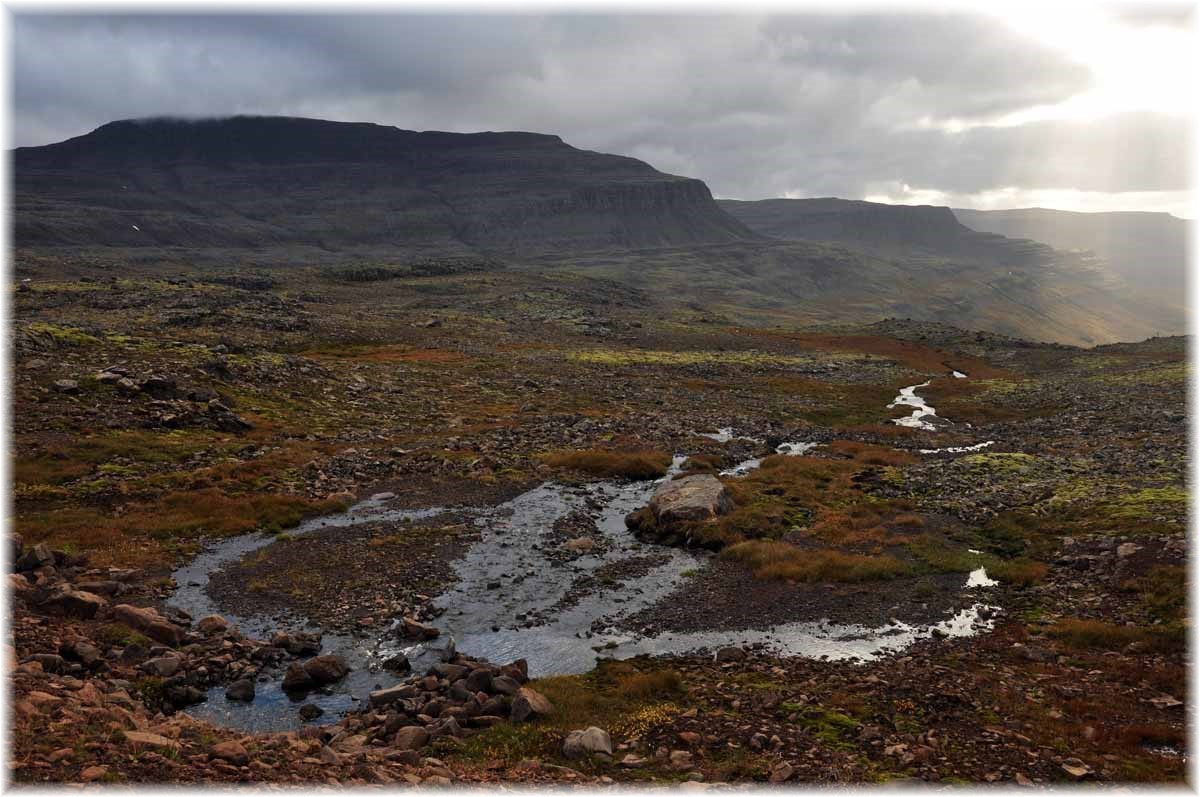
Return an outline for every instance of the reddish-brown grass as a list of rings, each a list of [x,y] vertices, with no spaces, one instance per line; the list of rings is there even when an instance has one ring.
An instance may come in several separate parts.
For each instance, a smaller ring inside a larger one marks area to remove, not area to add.
[[[601,449],[555,452],[546,457],[546,463],[552,467],[574,470],[605,478],[625,478],[639,480],[658,478],[664,476],[671,461],[671,456],[665,452],[644,450],[638,451],[613,451]]]

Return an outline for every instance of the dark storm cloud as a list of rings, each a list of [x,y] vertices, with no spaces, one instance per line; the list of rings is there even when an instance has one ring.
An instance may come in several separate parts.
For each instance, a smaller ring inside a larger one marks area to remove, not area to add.
[[[111,119],[153,115],[290,114],[448,130],[521,129],[556,133],[576,146],[637,156],[666,171],[705,178],[717,195],[753,198],[793,193],[861,196],[870,185],[890,180],[947,191],[973,191],[1008,185],[1112,191],[1182,187],[1184,143],[1182,123],[1156,116],[1117,117],[1087,126],[1045,122],[1013,128],[980,127],[952,135],[935,126],[942,121],[979,122],[1038,105],[1056,103],[1089,88],[1091,77],[1082,66],[986,17],[961,15],[724,17],[586,16],[290,16],[17,16],[14,21],[15,143],[36,144],[81,134]],[[1096,147],[1121,144],[1122,162],[1096,169]]]

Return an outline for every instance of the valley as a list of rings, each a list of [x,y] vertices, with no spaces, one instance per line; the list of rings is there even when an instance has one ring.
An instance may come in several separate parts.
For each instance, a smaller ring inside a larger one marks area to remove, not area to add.
[[[18,782],[535,783],[945,783],[1182,782],[1186,768],[1187,344],[1181,336],[1090,347],[1038,342],[913,317],[858,321],[758,307],[732,286],[680,300],[654,276],[664,252],[577,254],[567,269],[534,252],[502,265],[473,255],[397,258],[378,266],[342,260],[284,264],[143,252],[33,247],[15,254],[13,416],[15,571],[10,578],[14,654],[12,772]],[[710,502],[671,516],[664,489],[687,481]],[[584,754],[568,735],[596,726]]]

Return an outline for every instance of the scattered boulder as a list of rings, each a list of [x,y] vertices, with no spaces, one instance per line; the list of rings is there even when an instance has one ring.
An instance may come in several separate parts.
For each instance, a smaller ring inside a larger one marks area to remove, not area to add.
[[[183,629],[171,623],[155,610],[151,608],[141,608],[126,604],[119,604],[112,609],[115,619],[153,639],[166,645],[177,646],[182,642],[184,635]]]
[[[178,742],[158,734],[147,732],[127,730],[123,732],[126,742],[131,746],[176,751],[181,747]]]
[[[653,513],[657,523],[664,525],[686,521],[704,521],[725,514],[734,508],[733,500],[727,488],[717,477],[709,474],[699,474],[665,482],[656,490],[649,503],[649,508]]]
[[[170,655],[150,659],[144,662],[140,667],[145,671],[153,675],[164,678],[170,677],[179,672],[185,662],[182,657],[175,655]]]
[[[411,639],[428,640],[436,638],[440,635],[439,630],[429,625],[422,623],[411,617],[404,617],[402,623],[402,633],[405,638]]]
[[[304,665],[305,670],[313,681],[320,685],[333,683],[345,677],[349,673],[349,668],[343,657],[336,655],[321,655],[308,660]]]
[[[707,522],[734,509],[732,496],[724,485],[716,476],[709,474],[697,474],[664,482],[659,486],[646,507],[631,513],[625,518],[626,526],[640,536],[650,537],[672,544],[686,542],[685,535],[690,524]]]
[[[553,704],[546,698],[538,692],[528,687],[521,687],[513,700],[510,712],[510,719],[514,722],[522,722],[527,721],[551,714],[554,710]]]
[[[69,379],[60,379],[53,382],[53,389],[57,392],[65,394],[78,394],[80,391],[79,383],[75,380]]]
[[[385,689],[374,691],[369,694],[369,705],[373,708],[379,708],[387,706],[399,700],[417,697],[420,693],[420,689],[414,684],[402,684]]]
[[[41,601],[41,608],[49,612],[65,616],[83,619],[90,619],[96,616],[97,612],[108,605],[104,598],[89,592],[74,589],[68,585],[60,585]]]
[[[221,742],[214,745],[211,752],[213,757],[226,761],[236,766],[244,766],[249,763],[249,754],[243,745],[236,741],[232,740]]]
[[[396,673],[405,673],[411,671],[411,664],[406,656],[402,654],[398,654],[383,661],[382,665],[385,670]]]
[[[307,703],[301,706],[298,713],[301,719],[305,721],[311,721],[323,715],[325,710],[314,704]]]
[[[219,615],[213,614],[200,619],[196,625],[198,631],[208,636],[226,632],[229,628],[229,622],[224,618]]]
[[[285,690],[304,690],[336,682],[342,678],[350,671],[343,657],[336,655],[328,654],[314,657],[304,662],[295,662],[287,669],[282,685]]]
[[[672,769],[678,771],[691,770],[694,765],[694,759],[693,755],[690,751],[682,750],[675,750],[670,752],[669,757],[669,764]]]
[[[55,560],[53,553],[43,542],[33,546],[23,553],[16,561],[16,569],[21,572],[33,571],[41,567],[53,565]]]
[[[598,727],[592,726],[584,730],[574,730],[569,733],[565,740],[562,748],[564,756],[572,759],[581,758],[598,753],[602,753],[611,756],[613,752],[612,742],[608,732]]]
[[[255,697],[255,688],[253,680],[248,678],[244,678],[234,682],[227,687],[225,694],[227,700],[247,702],[253,701]]]
[[[89,783],[102,779],[108,775],[109,770],[106,766],[93,765],[83,769],[80,775],[80,782]]]
[[[429,732],[424,728],[420,726],[408,726],[399,729],[393,741],[393,746],[399,750],[417,750],[423,747],[429,742],[430,736]]]
[[[278,631],[272,635],[270,642],[273,647],[281,648],[293,655],[305,655],[319,653],[321,645],[321,635],[301,632],[293,633]]]
[[[740,647],[729,646],[720,649],[715,653],[714,660],[717,663],[737,662],[747,658],[747,653]]]

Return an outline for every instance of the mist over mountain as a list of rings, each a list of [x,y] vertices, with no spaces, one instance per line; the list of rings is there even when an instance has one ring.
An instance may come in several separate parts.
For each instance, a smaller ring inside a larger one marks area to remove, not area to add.
[[[980,211],[954,208],[956,218],[973,229],[1007,236],[1033,239],[1059,249],[1090,251],[1104,260],[1112,270],[1140,292],[1174,303],[1185,302],[1188,259],[1188,222],[1167,213],[1143,212],[1101,212],[1087,213],[1037,208]]]
[[[999,264],[1051,262],[1056,254],[1048,246],[1001,235],[978,232],[963,225],[948,207],[896,205],[832,198],[772,199],[756,201],[717,200],[721,208],[756,232],[786,240],[834,241],[883,253],[923,253],[965,256]]]

